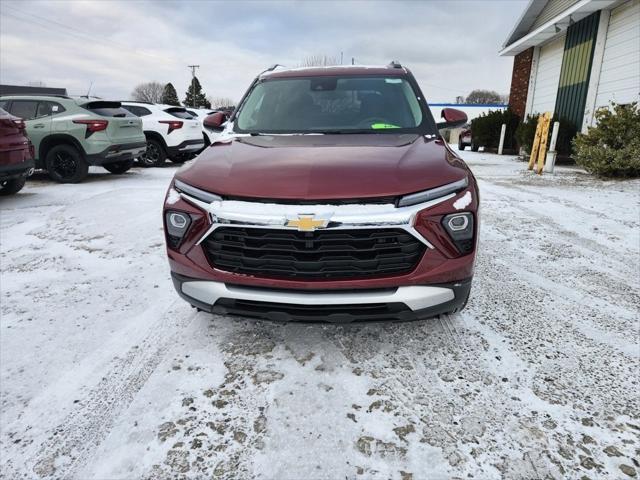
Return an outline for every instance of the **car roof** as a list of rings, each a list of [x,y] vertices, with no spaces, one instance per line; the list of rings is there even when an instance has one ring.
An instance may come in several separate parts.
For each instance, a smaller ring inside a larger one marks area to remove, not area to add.
[[[288,78],[299,77],[322,76],[359,76],[374,75],[397,76],[403,76],[408,73],[408,69],[397,64],[391,64],[384,66],[343,65],[316,67],[307,67],[291,68],[279,70],[271,69],[261,74],[260,78]]]
[[[149,106],[156,107],[160,107],[160,105],[149,102],[135,101],[125,100],[121,100],[123,101],[119,101],[124,105],[125,104],[129,105],[142,106],[148,107]]]
[[[0,99],[5,100],[48,100],[53,101],[68,100],[72,100],[71,97],[59,95],[5,95],[0,97]]]

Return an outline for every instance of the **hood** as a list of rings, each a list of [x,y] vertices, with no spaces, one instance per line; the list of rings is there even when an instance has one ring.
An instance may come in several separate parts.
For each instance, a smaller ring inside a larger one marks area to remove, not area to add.
[[[461,179],[467,175],[468,168],[440,141],[413,134],[365,134],[361,135],[307,135],[239,137],[228,143],[217,143],[208,148],[192,163],[176,174],[176,178],[196,187],[227,197],[293,200],[337,200],[393,197],[432,188]]]

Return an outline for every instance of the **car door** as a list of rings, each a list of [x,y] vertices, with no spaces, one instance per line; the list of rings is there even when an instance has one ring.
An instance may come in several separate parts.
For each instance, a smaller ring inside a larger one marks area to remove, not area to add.
[[[35,149],[35,156],[38,160],[39,144],[51,132],[51,102],[25,99],[26,100],[12,100],[10,108],[10,113],[23,119],[26,125],[27,134]]]

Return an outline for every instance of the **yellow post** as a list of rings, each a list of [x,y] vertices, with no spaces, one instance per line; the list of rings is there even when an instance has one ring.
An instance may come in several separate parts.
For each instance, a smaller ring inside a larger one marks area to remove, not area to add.
[[[538,152],[539,148],[541,131],[541,125],[543,121],[543,116],[541,115],[538,120],[537,128],[535,133],[529,160],[528,169],[531,170],[533,169]]]
[[[552,118],[552,112],[545,112],[542,116],[542,127],[540,143],[538,154],[538,163],[536,171],[537,174],[542,174],[544,164],[546,157],[550,123]]]

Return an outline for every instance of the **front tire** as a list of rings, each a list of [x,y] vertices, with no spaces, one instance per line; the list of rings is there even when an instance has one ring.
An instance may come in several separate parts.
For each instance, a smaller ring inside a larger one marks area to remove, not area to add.
[[[458,150],[460,151],[464,151],[464,150],[466,146],[464,143],[458,143]]]
[[[19,177],[3,181],[0,181],[0,196],[5,196],[15,194],[19,192],[24,186],[26,182],[26,176]]]
[[[165,162],[167,156],[163,145],[157,140],[148,137],[147,142],[147,147],[145,153],[142,154],[139,159],[140,164],[144,167],[158,167],[162,166]]]
[[[88,165],[82,154],[74,147],[70,145],[63,144],[55,146],[49,150],[46,156],[45,163],[45,167],[50,177],[55,181],[59,183],[77,183],[85,179],[88,174]]]
[[[471,150],[474,152],[478,152],[479,148],[479,146],[477,144],[473,143],[471,145]]]
[[[113,174],[123,174],[129,170],[133,165],[133,160],[127,160],[125,161],[116,162],[103,165],[106,170]]]

